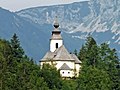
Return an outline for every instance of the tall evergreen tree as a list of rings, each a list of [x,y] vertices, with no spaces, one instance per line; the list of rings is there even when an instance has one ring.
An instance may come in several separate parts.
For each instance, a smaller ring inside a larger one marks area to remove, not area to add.
[[[86,49],[84,45],[82,45],[82,46],[79,53],[78,52],[78,57],[80,61],[83,61],[85,59],[86,55]]]
[[[40,69],[39,65],[35,64],[34,61],[25,55],[23,50],[21,46],[20,47],[20,42],[16,34],[14,34],[10,42],[5,40],[0,39],[0,89],[3,90],[67,90],[65,89],[75,90],[75,88],[78,90],[120,90],[120,62],[115,49],[111,49],[108,44],[104,43],[99,46],[97,44],[95,40],[91,36],[87,38],[85,45],[83,45],[81,49],[79,55],[78,53],[79,58],[82,62],[82,67],[80,72],[80,76],[78,78],[76,83],[76,80],[64,80],[64,81],[60,78],[60,74],[58,70],[52,66],[48,65],[43,65],[43,67],[44,68]],[[77,89],[76,87],[77,85]]]
[[[73,53],[77,56],[78,56],[77,50],[75,49]]]
[[[102,60],[104,64],[104,68],[102,69],[105,69],[109,75],[110,78],[112,82],[111,88],[113,89],[111,90],[119,90],[120,88],[120,73],[119,75],[120,71],[120,68],[117,68],[118,65],[120,65],[119,59],[117,55],[116,50],[114,49],[109,48],[109,45],[106,43],[102,43],[104,44],[101,44],[100,48],[101,62]]]
[[[17,35],[15,34],[14,34],[11,40],[11,45],[13,52],[13,56],[17,58],[22,58],[24,56],[24,52],[21,46],[20,47],[20,42]]]
[[[80,75],[77,82],[78,82],[77,90],[110,90],[111,82],[109,76],[106,71],[98,69],[95,67],[89,66],[87,67],[83,67],[81,71]]]
[[[87,65],[97,66],[98,60],[97,59],[99,58],[98,51],[98,47],[96,41],[95,42],[94,38],[91,37],[93,36],[88,36],[86,42],[84,46],[83,45],[78,55],[78,57],[83,63],[85,60]]]
[[[12,36],[15,38],[11,40],[11,42],[5,40],[1,40],[0,38],[0,89],[3,90],[49,90],[49,88],[47,86],[46,81],[45,83],[44,78],[40,77],[40,69],[38,65],[36,64],[26,56],[24,56],[23,50],[22,52],[22,47],[20,47],[19,39],[18,39],[15,34],[14,36]],[[30,85],[32,86],[29,86]]]
[[[92,85],[100,85],[105,86],[102,84],[104,84],[108,87],[103,87],[109,90],[119,90],[120,85],[120,81],[119,68],[116,68],[116,66],[120,64],[119,61],[118,57],[116,53],[116,50],[115,49],[111,49],[108,44],[104,43],[99,46],[97,44],[95,40],[90,36],[87,38],[87,40],[85,44],[81,49],[78,57],[79,57],[81,61],[82,59],[82,67],[80,73],[80,75],[78,81],[79,84],[78,85],[79,88],[82,88],[82,90],[86,90],[86,88],[89,88],[87,87],[85,88],[84,88],[85,86],[83,85],[88,85],[90,90],[90,89],[94,90],[93,87],[90,86],[90,82],[92,82],[91,86]],[[87,78],[91,76],[94,76],[95,79],[88,79],[90,78]],[[108,81],[107,81],[103,83],[102,83],[103,81],[102,80],[105,80],[106,77]],[[100,80],[99,82],[101,82],[100,84],[96,82],[96,80]],[[105,77],[102,77],[103,76]]]
[[[1,90],[5,90],[9,88],[9,90],[11,90],[12,86],[11,88],[11,83],[10,85],[8,81],[10,81],[13,76],[11,71],[14,71],[14,68],[12,68],[16,65],[14,65],[14,61],[12,59],[12,52],[10,51],[12,51],[8,41],[4,40],[1,40],[0,38],[0,78]]]
[[[62,87],[62,82],[59,71],[57,71],[57,69],[55,67],[48,64],[44,64],[41,71],[41,75],[44,79],[48,85],[50,89],[61,89]]]

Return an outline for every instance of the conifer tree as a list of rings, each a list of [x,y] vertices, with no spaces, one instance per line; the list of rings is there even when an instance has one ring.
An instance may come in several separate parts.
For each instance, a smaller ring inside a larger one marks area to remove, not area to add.
[[[109,76],[106,71],[98,69],[98,68],[90,66],[86,67],[83,67],[81,71],[80,75],[77,82],[78,82],[77,90],[110,90],[111,84],[111,82]]]
[[[109,45],[107,43],[103,43],[102,45],[101,43],[100,49],[101,61],[103,61],[104,65],[103,63],[104,67],[103,69],[105,69],[109,75],[110,78],[112,82],[111,89],[112,87],[112,90],[116,89],[114,90],[119,90],[120,88],[120,68],[117,68],[118,65],[120,65],[119,59],[117,55],[116,50],[114,49],[109,48]]]
[[[41,75],[44,79],[50,89],[61,89],[62,87],[62,80],[61,80],[59,71],[57,71],[57,69],[55,67],[48,64],[44,64],[41,71]]]
[[[117,65],[120,65],[119,59],[118,57],[115,49],[111,49],[108,44],[104,43],[99,46],[97,44],[95,40],[90,36],[87,38],[87,40],[85,44],[81,49],[79,55],[80,60],[82,60],[82,67],[80,73],[80,75],[78,81],[78,87],[83,90],[85,90],[89,88],[89,90],[96,90],[93,88],[95,88],[99,87],[98,89],[104,89],[105,87],[105,90],[119,90],[120,88],[120,77],[119,72],[120,74],[120,69],[115,67],[117,67]],[[106,77],[106,82],[104,82],[105,80]],[[100,82],[102,83],[97,83]],[[98,86],[100,85],[100,87]],[[95,77],[92,77],[93,76]],[[93,79],[90,79],[91,78]],[[99,80],[101,81],[98,81]],[[96,82],[97,81],[99,82]]]
[[[11,40],[11,45],[13,52],[12,52],[14,57],[18,58],[22,58],[24,56],[24,52],[21,46],[20,47],[20,42],[17,35],[15,34],[14,34]]]
[[[77,57],[78,55],[77,50],[75,48],[74,53]]]
[[[12,67],[14,67],[14,63],[12,59],[11,47],[10,46],[8,41],[0,39],[0,82],[1,90],[5,90],[8,89],[8,85],[11,89],[11,85],[13,85],[9,83],[9,82],[7,82],[11,80],[13,76],[11,72],[11,70],[12,72],[14,68]],[[13,81],[11,82],[12,84]]]
[[[48,88],[46,81],[45,83],[44,78],[40,77],[40,72],[41,74],[39,66],[33,62],[34,61],[30,59],[26,56],[24,56],[23,52],[20,46],[19,40],[16,35],[13,35],[14,39],[11,40],[11,42],[5,40],[1,40],[0,38],[0,90],[49,90],[49,86]],[[18,53],[20,50],[21,54]],[[18,61],[18,60],[22,60],[23,61]],[[14,50],[15,52],[15,53],[13,52]],[[12,41],[12,46],[11,44]]]
[[[82,62],[86,61],[86,64],[89,65],[96,66],[98,62],[97,58],[98,59],[99,58],[98,51],[98,47],[96,42],[93,37],[92,39],[92,36],[88,36],[86,41],[85,45],[83,45],[78,55],[78,57]]]

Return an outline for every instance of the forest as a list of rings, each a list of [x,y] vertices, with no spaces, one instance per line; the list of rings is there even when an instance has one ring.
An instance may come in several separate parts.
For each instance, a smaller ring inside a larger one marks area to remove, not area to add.
[[[76,78],[74,77],[68,80],[69,79],[62,79],[59,72],[54,66],[50,66],[49,64],[45,64],[42,69],[40,69],[40,65],[36,64],[34,60],[26,55],[25,52],[20,44],[20,40],[16,34],[14,34],[10,40],[0,39],[0,90],[120,90],[120,60],[118,56],[117,57],[117,53],[116,49],[110,48],[109,44],[105,43],[98,45],[94,38],[90,35],[87,37],[85,42],[82,46],[79,51],[75,50],[73,53],[77,55],[80,60],[82,61],[80,73],[79,77]]]

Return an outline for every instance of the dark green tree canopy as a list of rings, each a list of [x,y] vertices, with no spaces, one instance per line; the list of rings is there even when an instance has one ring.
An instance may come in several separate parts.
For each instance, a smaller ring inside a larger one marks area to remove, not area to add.
[[[47,83],[50,89],[55,89],[53,88],[60,89],[62,88],[62,82],[59,71],[57,71],[57,69],[55,67],[48,64],[44,64],[41,71],[41,75]]]
[[[115,49],[111,49],[108,44],[104,43],[100,44],[102,45],[97,45],[97,43],[93,37],[91,36],[87,37],[86,43],[81,48],[79,53],[77,54],[80,60],[82,61],[80,74],[78,78],[77,79],[65,80],[61,79],[59,71],[53,66],[55,65],[51,66],[49,64],[45,64],[41,70],[40,66],[35,63],[33,59],[31,59],[26,55],[25,55],[24,51],[21,46],[17,35],[15,33],[10,41],[0,39],[0,73],[1,71],[0,78],[0,89],[3,90],[68,90],[116,90],[120,90],[120,62]]]
[[[10,43],[12,48],[14,57],[18,58],[22,58],[24,54],[24,51],[20,45],[20,42],[17,35],[15,33],[12,38]]]
[[[82,62],[82,67],[80,73],[80,75],[78,81],[78,88],[81,90],[104,90],[102,89],[107,90],[119,90],[120,88],[120,68],[117,68],[118,65],[120,65],[119,59],[118,57],[115,49],[111,49],[107,43],[102,43],[101,45],[97,45],[97,44],[93,37],[89,36],[88,35],[86,42],[82,47],[80,50],[79,54],[78,55],[79,58]]]

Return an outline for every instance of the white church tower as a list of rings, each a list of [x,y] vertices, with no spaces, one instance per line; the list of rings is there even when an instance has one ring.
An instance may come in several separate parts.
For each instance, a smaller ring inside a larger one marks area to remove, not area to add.
[[[59,28],[59,24],[56,16],[54,23],[54,30],[52,32],[52,36],[50,40],[50,51],[53,52],[58,48],[63,45],[63,40],[61,36],[61,31],[57,28]]]
[[[59,28],[59,24],[57,20],[57,16],[55,19],[54,26],[54,30],[52,32],[52,36],[50,40],[50,51],[47,52],[44,57],[40,60],[40,65],[42,69],[43,64],[48,64],[53,65],[57,68],[56,69],[60,71],[60,74],[62,78],[67,78],[78,77],[79,75],[79,73],[81,66],[80,64],[82,63],[77,57],[76,55],[72,54],[71,55],[65,47],[63,43],[63,40],[61,36],[61,31],[57,28]]]

